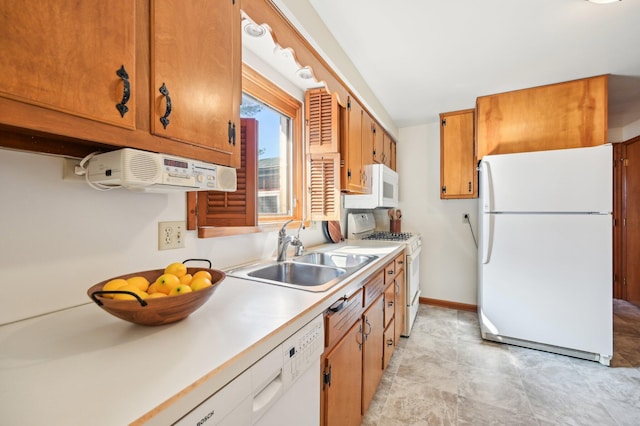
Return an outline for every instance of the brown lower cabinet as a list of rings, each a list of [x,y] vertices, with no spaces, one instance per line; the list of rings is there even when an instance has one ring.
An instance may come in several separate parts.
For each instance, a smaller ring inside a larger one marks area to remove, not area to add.
[[[361,424],[362,417],[367,411],[391,357],[396,344],[395,335],[396,317],[402,314],[396,310],[395,282],[388,271],[396,271],[394,259],[371,276],[362,287],[350,295],[339,298],[325,314],[325,351],[322,358],[321,425],[328,426],[356,426]]]

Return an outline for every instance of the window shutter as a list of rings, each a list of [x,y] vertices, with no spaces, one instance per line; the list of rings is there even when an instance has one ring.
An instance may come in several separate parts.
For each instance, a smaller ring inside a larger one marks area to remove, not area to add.
[[[241,167],[236,170],[237,176],[237,188],[236,192],[202,191],[197,193],[197,227],[210,226],[220,227],[229,226],[257,226],[256,196],[257,184],[257,120],[242,118],[240,127],[241,159]]]
[[[307,134],[306,137],[309,153],[339,152],[339,140],[338,136],[339,126],[338,115],[339,111],[337,99],[335,94],[330,94],[324,89],[314,89],[306,91],[305,100],[306,109],[305,113]]]
[[[308,188],[307,217],[311,221],[322,220],[340,220],[340,192],[339,187],[340,153],[327,153],[323,154],[307,154],[308,177],[307,175]]]

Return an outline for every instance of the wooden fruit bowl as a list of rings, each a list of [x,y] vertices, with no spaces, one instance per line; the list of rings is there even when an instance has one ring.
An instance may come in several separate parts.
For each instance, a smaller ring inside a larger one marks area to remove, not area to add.
[[[104,284],[113,279],[120,278],[125,279],[137,276],[145,277],[152,284],[158,277],[164,273],[164,269],[151,270],[133,273],[107,279],[90,287],[87,292],[88,296],[105,311],[123,320],[142,325],[153,326],[167,324],[179,321],[185,318],[202,306],[211,296],[217,288],[219,283],[225,279],[226,274],[219,270],[204,268],[194,268],[188,267],[186,272],[192,274],[203,269],[212,275],[212,286],[196,291],[176,296],[134,300],[119,300],[103,297],[102,290]]]

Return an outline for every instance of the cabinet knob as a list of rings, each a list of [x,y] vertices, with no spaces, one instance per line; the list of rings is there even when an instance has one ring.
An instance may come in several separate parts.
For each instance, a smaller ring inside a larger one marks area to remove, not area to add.
[[[129,109],[126,105],[130,98],[130,86],[129,77],[123,64],[116,72],[116,75],[122,79],[124,87],[123,88],[123,95],[122,99],[120,103],[116,104],[116,107],[120,113],[122,119],[129,110]]]
[[[172,102],[170,97],[169,92],[164,82],[159,90],[161,94],[165,97],[166,101],[166,107],[165,114],[159,119],[162,124],[165,130],[170,122],[169,117],[172,111]]]
[[[388,339],[386,343],[386,344],[388,347],[393,346],[394,342],[393,339]]]

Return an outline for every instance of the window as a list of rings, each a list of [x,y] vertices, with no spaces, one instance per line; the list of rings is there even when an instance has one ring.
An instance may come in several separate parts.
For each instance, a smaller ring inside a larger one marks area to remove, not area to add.
[[[261,231],[257,224],[277,223],[292,219],[303,220],[303,195],[302,103],[289,95],[247,66],[243,64],[243,91],[240,133],[241,149],[241,167],[237,169],[238,179],[238,190],[234,192],[205,191],[187,194],[187,229],[198,229],[198,236],[202,238]]]
[[[295,217],[292,207],[296,204],[293,174],[295,165],[293,161],[294,143],[293,118],[279,111],[260,100],[244,92],[240,109],[242,118],[250,118],[255,119],[258,127],[257,133],[258,137],[257,155],[258,173],[257,192],[258,200],[258,216],[260,221]]]
[[[257,126],[257,174],[257,210],[259,223],[280,222],[291,219],[303,219],[302,198],[303,178],[302,103],[285,92],[249,67],[243,65],[243,93],[241,109],[241,117],[255,119]]]

